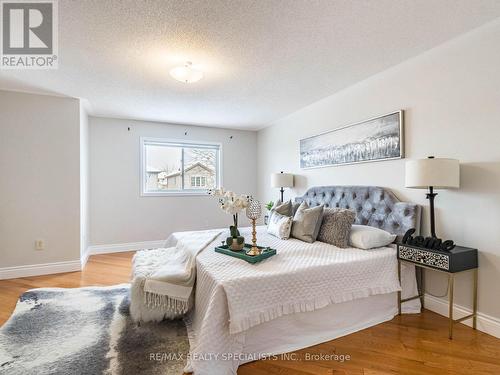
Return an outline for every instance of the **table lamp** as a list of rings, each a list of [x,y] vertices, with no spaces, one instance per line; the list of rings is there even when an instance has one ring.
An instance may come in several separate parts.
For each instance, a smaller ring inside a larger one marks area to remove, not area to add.
[[[294,181],[293,174],[285,173],[282,171],[279,173],[275,173],[271,174],[271,187],[276,188],[280,188],[281,198],[281,202],[283,202],[283,198],[284,188],[289,187],[293,187],[294,185]]]
[[[430,156],[426,159],[411,160],[406,162],[406,166],[405,187],[423,189],[428,189],[426,196],[430,204],[430,216],[431,236],[436,239],[434,209],[434,199],[437,194],[433,189],[438,189],[459,188],[459,161],[455,159],[441,158],[434,158],[434,156]]]

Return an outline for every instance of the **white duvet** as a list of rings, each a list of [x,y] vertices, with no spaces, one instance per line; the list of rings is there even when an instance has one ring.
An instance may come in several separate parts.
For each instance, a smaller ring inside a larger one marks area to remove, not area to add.
[[[216,374],[235,373],[238,363],[248,361],[237,357],[244,345],[246,330],[284,315],[317,310],[332,304],[350,301],[375,295],[392,293],[401,289],[397,276],[397,262],[395,249],[388,247],[370,250],[363,250],[352,248],[342,249],[320,242],[310,244],[294,239],[283,241],[266,233],[265,227],[258,227],[257,236],[259,245],[268,246],[277,249],[278,254],[260,263],[253,265],[214,251],[213,247],[221,243],[221,236],[208,245],[197,257],[197,272],[195,308],[188,321],[191,349],[191,357],[186,370],[201,374]],[[167,241],[167,246],[172,246],[187,233],[174,233]],[[246,238],[250,238],[250,228],[240,230]]]

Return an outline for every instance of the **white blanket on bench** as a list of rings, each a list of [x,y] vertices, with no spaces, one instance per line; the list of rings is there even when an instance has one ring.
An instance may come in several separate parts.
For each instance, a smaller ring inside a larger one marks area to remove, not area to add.
[[[190,235],[181,236],[174,247],[144,250],[137,252],[133,259],[134,283],[139,279],[144,293],[144,303],[150,307],[161,308],[170,317],[181,316],[189,310],[192,304],[192,295],[196,274],[196,256],[221,233],[221,230],[207,230],[209,231],[185,232]]]

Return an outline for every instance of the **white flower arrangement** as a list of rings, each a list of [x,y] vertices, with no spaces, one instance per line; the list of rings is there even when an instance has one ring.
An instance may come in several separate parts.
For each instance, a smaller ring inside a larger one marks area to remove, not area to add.
[[[226,191],[222,188],[218,189],[212,189],[208,190],[208,194],[215,197],[219,197],[220,208],[225,212],[229,214],[233,215],[234,226],[237,227],[238,223],[238,213],[247,208],[250,200],[251,200],[251,196],[241,194],[237,194],[231,191]]]

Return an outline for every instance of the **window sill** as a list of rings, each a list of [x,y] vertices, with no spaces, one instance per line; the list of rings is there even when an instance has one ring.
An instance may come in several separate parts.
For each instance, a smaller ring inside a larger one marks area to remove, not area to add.
[[[158,197],[162,196],[166,197],[171,196],[205,196],[209,197],[207,190],[203,190],[205,191],[183,191],[161,192],[141,192],[141,196],[144,197]]]

